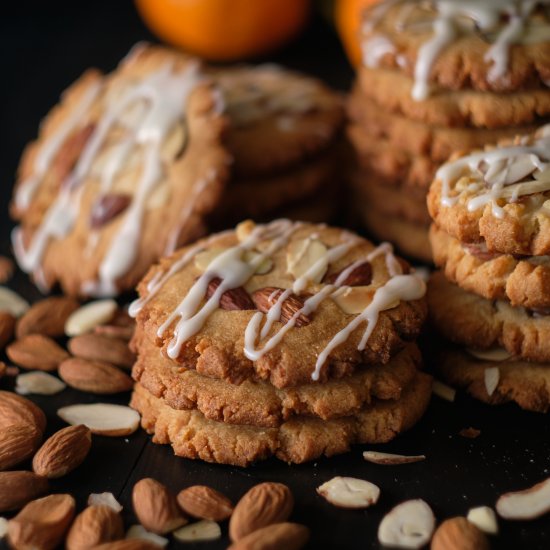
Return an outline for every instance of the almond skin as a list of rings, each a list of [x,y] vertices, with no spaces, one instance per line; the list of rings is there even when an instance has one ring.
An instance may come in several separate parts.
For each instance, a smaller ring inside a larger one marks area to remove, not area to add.
[[[266,482],[255,486],[246,493],[237,504],[231,517],[229,525],[229,534],[232,541],[238,541],[254,531],[271,524],[285,522],[291,514],[294,504],[294,500],[290,489],[281,483]]]
[[[360,264],[348,274],[340,284],[343,286],[367,286],[371,284],[372,280],[372,269],[371,265],[367,260],[364,263]],[[324,282],[327,284],[334,284],[338,278],[346,268],[338,272],[326,276]]]
[[[27,459],[31,457],[39,446],[42,434],[36,427],[30,424],[15,424],[6,427],[0,430],[0,470],[5,470],[17,465]]]
[[[214,521],[222,521],[229,518],[233,511],[233,506],[230,500],[221,493],[207,486],[196,485],[182,490],[177,496],[177,501],[182,510],[187,514],[195,518],[204,519]]]
[[[132,196],[128,194],[116,193],[110,193],[99,197],[92,208],[90,219],[90,227],[97,229],[108,223],[125,210],[131,202]]]
[[[220,308],[228,311],[239,310],[252,310],[257,309],[247,291],[242,287],[238,287],[224,292],[221,296],[219,304]],[[208,285],[207,294],[208,299],[213,295],[223,280],[217,278],[213,278]]]
[[[118,540],[124,538],[124,528],[121,516],[108,506],[90,506],[77,516],[69,531],[66,541],[66,550],[86,550],[101,544]]]
[[[272,550],[277,549],[294,550],[298,550],[306,544],[309,538],[309,529],[305,526],[293,523],[277,523],[259,529],[253,532],[229,546],[228,550]]]
[[[487,538],[483,532],[472,523],[463,517],[456,517],[444,521],[435,532],[432,539],[431,550],[489,550],[490,546]]]
[[[47,371],[55,371],[60,363],[69,357],[69,354],[54,341],[50,338],[41,334],[29,334],[15,341],[6,348],[6,352],[10,360],[21,367],[29,369]]]
[[[59,367],[59,374],[63,381],[72,387],[78,390],[101,395],[113,394],[131,390],[133,386],[133,380],[126,374],[116,367],[108,363],[97,361],[92,361],[76,357],[65,360]]]
[[[78,308],[79,304],[76,300],[66,297],[50,297],[33,304],[19,320],[16,329],[16,335],[18,339],[31,334],[40,334],[56,338],[64,335],[64,329],[65,323],[70,314]]]
[[[253,300],[258,310],[266,314],[275,304],[284,290],[273,287],[264,287],[253,292]],[[280,320],[284,325],[293,317],[296,312],[303,308],[304,304],[303,299],[291,293],[288,298],[282,303]],[[308,325],[311,319],[302,313],[296,319],[295,326],[300,327]]]
[[[100,361],[126,368],[131,368],[135,361],[135,357],[128,347],[128,342],[117,338],[111,338],[100,334],[88,333],[71,338],[68,343],[68,349],[74,355],[81,358],[96,361]]]
[[[46,417],[43,411],[35,404],[29,400],[12,392],[0,391],[0,429],[4,428],[10,425],[25,423],[35,427],[43,433],[46,427]]]
[[[18,550],[54,550],[62,541],[74,517],[75,501],[71,495],[65,494],[55,494],[28,503],[8,524],[8,539],[12,547]]]
[[[48,489],[48,480],[28,471],[8,471],[6,472],[0,472],[0,513],[17,510],[32,500],[45,493]]]
[[[0,311],[0,349],[2,349],[11,341],[13,337],[16,324],[16,319],[11,313],[4,311]]]
[[[33,458],[33,469],[36,474],[51,479],[62,477],[80,465],[89,453],[91,446],[91,432],[85,425],[77,425],[67,427],[53,434],[42,446]]]
[[[168,533],[187,523],[187,519],[183,515],[178,506],[175,496],[171,494],[165,486],[154,479],[148,478],[144,478],[135,484],[132,495],[132,500],[135,513],[142,526],[147,530],[160,535]]]

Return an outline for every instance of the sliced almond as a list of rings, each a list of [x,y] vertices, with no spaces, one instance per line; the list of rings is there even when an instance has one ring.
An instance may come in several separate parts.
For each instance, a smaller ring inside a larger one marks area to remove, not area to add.
[[[478,527],[482,531],[489,534],[498,534],[498,524],[496,515],[493,509],[487,506],[482,506],[470,509],[467,515],[467,520]]]
[[[486,350],[479,350],[468,348],[466,351],[471,355],[476,358],[487,361],[491,361],[498,362],[505,361],[511,358],[513,356],[506,349],[499,347]]]
[[[92,433],[100,435],[116,437],[129,435],[136,431],[139,426],[140,420],[139,414],[134,410],[129,407],[125,406],[101,403],[96,403],[92,404],[85,404],[73,405],[61,408],[57,412],[58,416],[69,424],[74,425],[82,424],[88,427]]]
[[[308,237],[308,238],[291,241],[287,248],[287,273],[291,274],[295,279],[299,279],[303,277],[307,274],[307,279],[314,283],[320,283],[325,275],[328,268],[328,249],[322,242],[314,238]]]
[[[349,477],[345,477],[337,476],[326,482],[317,488],[317,493],[330,503],[340,508],[357,509],[366,508],[376,503],[380,495],[380,489],[375,485],[365,480]]]
[[[454,402],[456,395],[456,390],[440,381],[434,380],[432,384],[432,393],[445,400],[450,402]]]
[[[53,395],[62,391],[66,388],[66,384],[53,375],[40,371],[33,371],[22,374],[19,374],[16,378],[16,382],[15,391],[21,395],[35,394],[40,395]]]
[[[89,506],[107,506],[113,509],[117,513],[121,512],[123,508],[122,506],[111,492],[106,492],[102,493],[93,493],[89,495],[87,502]]]
[[[537,518],[550,511],[550,478],[549,478],[527,489],[520,491],[507,493],[503,495],[497,500],[496,507],[496,511],[502,518],[512,520],[531,520]]]
[[[6,352],[10,360],[19,366],[29,369],[47,371],[54,371],[62,361],[69,357],[69,354],[54,341],[50,338],[41,334],[29,334],[17,340],[11,344],[6,348]]]
[[[79,303],[74,299],[66,297],[49,297],[33,304],[17,323],[16,334],[19,339],[30,334],[40,334],[52,337],[59,337],[64,335],[64,329],[66,321],[73,311],[79,307]]]
[[[8,539],[13,548],[40,550],[53,550],[61,543],[73,519],[75,510],[75,500],[70,494],[55,494],[28,503],[14,518],[9,521],[8,530]]]
[[[78,390],[101,395],[113,394],[131,390],[133,386],[133,381],[131,377],[112,365],[99,361],[92,361],[75,357],[63,361],[59,367],[59,376],[70,386]]]
[[[197,254],[194,259],[195,266],[202,272],[206,272],[212,261],[228,249],[215,247],[203,251]],[[266,258],[260,262],[255,272],[257,274],[266,274],[273,268],[273,264],[270,258]],[[252,250],[244,251],[243,257],[244,261],[251,263],[259,258],[260,254]]]
[[[0,472],[0,512],[14,511],[19,509],[32,500],[45,493],[48,489],[48,480],[28,471],[9,471],[5,472]]]
[[[305,546],[309,538],[309,529],[305,526],[293,523],[284,522],[269,525],[256,530],[229,546],[227,550],[270,550],[275,549],[298,550]]]
[[[170,185],[166,182],[161,182],[163,183],[157,184],[148,197],[146,206],[148,210],[152,210],[164,207],[168,202],[171,196]]]
[[[5,311],[0,311],[0,350],[4,348],[13,338],[16,324],[16,317],[12,313]]]
[[[397,465],[413,463],[425,460],[425,455],[403,455],[371,451],[365,451],[363,454],[363,458],[369,462],[381,465]]]
[[[433,536],[431,544],[431,550],[459,550],[470,549],[475,550],[489,550],[490,546],[487,538],[483,532],[476,526],[463,517],[455,517],[444,521],[437,529]]]
[[[159,547],[164,547],[168,545],[169,541],[168,539],[152,532],[148,531],[141,525],[132,525],[128,530],[126,534],[126,539],[135,539],[147,541],[152,543]]]
[[[181,509],[188,515],[195,518],[217,521],[222,521],[229,518],[233,511],[233,506],[230,500],[221,493],[207,486],[196,485],[184,489],[177,494],[177,501]]]
[[[202,520],[182,527],[173,532],[173,535],[176,540],[180,542],[202,542],[216,540],[221,538],[221,528],[217,522],[209,520]]]
[[[34,403],[28,399],[11,392],[4,391],[0,391],[0,429],[15,424],[29,424],[37,428],[40,432],[44,432],[46,425],[46,417],[43,411]]]
[[[30,307],[29,303],[17,293],[6,287],[0,285],[0,311],[9,312],[15,317],[19,317],[25,313]]]
[[[498,367],[491,367],[484,370],[484,381],[486,390],[489,397],[493,395],[494,392],[498,386],[500,378],[500,371]]]
[[[108,299],[91,302],[75,310],[68,318],[65,324],[64,331],[67,336],[72,337],[92,331],[97,326],[106,323],[112,319],[118,307],[116,300]]]
[[[7,534],[8,528],[8,521],[5,517],[0,517],[0,540],[4,538]]]
[[[367,306],[371,303],[375,292],[375,289],[369,286],[358,286],[356,287],[350,287],[336,293],[332,298],[344,313],[351,314],[361,314]],[[394,305],[398,305],[397,301]]]
[[[100,361],[113,364],[125,368],[131,368],[135,361],[135,357],[128,347],[128,342],[117,338],[111,338],[107,336],[93,333],[88,333],[71,338],[68,343],[68,349],[74,356],[93,361]]]
[[[40,444],[41,437],[42,433],[34,425],[23,423],[25,424],[16,424],[5,427],[0,430],[0,470],[4,470],[9,469],[19,464],[32,456]]]
[[[379,526],[378,533],[378,540],[383,545],[394,547],[417,549],[422,547],[430,541],[435,528],[435,518],[431,509],[425,501],[418,499],[403,502],[392,509],[382,520]]]
[[[118,540],[124,537],[124,528],[121,516],[108,506],[90,506],[77,516],[70,529],[67,537],[65,546],[66,550],[87,550],[95,547],[100,544],[113,541]]]

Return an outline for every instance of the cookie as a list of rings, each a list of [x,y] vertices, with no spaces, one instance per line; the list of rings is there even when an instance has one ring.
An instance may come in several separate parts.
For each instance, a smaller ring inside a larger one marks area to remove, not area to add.
[[[422,416],[429,402],[431,391],[431,379],[427,374],[419,373],[398,401],[375,402],[362,410],[354,416],[326,421],[309,417],[296,417],[275,428],[263,428],[227,424],[207,419],[198,411],[175,410],[148,392],[140,384],[136,384],[130,405],[142,415],[142,427],[153,435],[153,442],[163,444],[171,444],[176,455],[192,459],[201,459],[208,462],[247,466],[254,462],[274,456],[289,463],[303,463],[323,456],[331,456],[348,451],[353,443],[380,443],[389,441],[402,432],[412,427]]]
[[[532,411],[546,413],[550,407],[550,365],[541,363],[533,363],[512,357],[498,361],[491,361],[478,358],[466,351],[451,346],[440,353],[436,363],[436,368],[448,382],[458,387],[463,388],[475,398],[491,404],[499,404],[511,402],[517,403],[521,408]],[[491,386],[487,387],[485,379],[487,369],[498,368],[498,382],[491,392]]]
[[[223,91],[225,110],[231,122],[227,135],[226,143],[234,158],[234,175],[238,180],[269,176],[301,163],[325,150],[337,139],[344,121],[343,101],[340,96],[315,79],[272,64],[265,64],[254,67],[231,68],[214,71],[213,75]]]
[[[535,257],[531,256],[519,257],[508,254],[490,253],[484,243],[474,244],[465,244],[444,232],[434,224],[430,230],[430,240],[435,264],[442,269],[447,279],[467,290],[490,300],[507,300],[514,306],[532,309],[550,309],[550,258],[543,256]]]
[[[134,50],[109,76],[89,70],[64,93],[61,102],[45,119],[36,142],[29,145],[23,154],[11,209],[13,216],[20,224],[13,233],[13,246],[18,263],[44,291],[59,283],[66,294],[89,296],[114,295],[134,287],[152,263],[168,251],[197,238],[204,230],[203,218],[214,209],[220,199],[228,173],[229,157],[222,143],[226,121],[220,111],[217,88],[203,74],[199,63],[195,58],[156,46],[144,46]]]
[[[439,89],[433,90],[430,96],[422,101],[416,101],[411,96],[414,81],[407,76],[396,71],[385,69],[371,69],[362,67],[358,73],[358,79],[362,92],[383,109],[425,124],[453,127],[475,127],[492,129],[531,124],[550,116],[550,90],[541,88],[512,92],[501,94],[467,89],[454,91]]]
[[[153,267],[138,286],[139,298],[129,310],[143,330],[173,360],[204,375],[238,383],[248,378],[267,380],[279,388],[349,375],[360,365],[385,363],[409,341],[417,337],[426,313],[424,298],[425,285],[420,277],[406,273],[388,243],[378,247],[346,230],[285,220],[277,220],[265,225],[243,222],[236,230],[214,235],[180,251]]]
[[[388,241],[394,243],[397,249],[406,257],[426,263],[432,263],[431,249],[428,236],[428,226],[412,223],[395,216],[390,216],[381,212],[367,203],[358,205],[356,210],[361,222],[372,236],[379,241]]]
[[[517,139],[511,144],[502,144],[452,160],[439,169],[428,196],[428,205],[431,216],[439,227],[462,242],[475,243],[484,241],[489,251],[512,254],[543,256],[550,253],[550,188],[550,171],[547,166],[550,161],[550,125],[545,125],[534,134]]]
[[[430,278],[427,295],[431,322],[447,339],[470,348],[485,350],[498,346],[505,348],[510,354],[529,361],[540,362],[550,362],[550,316],[519,307],[512,307],[507,301],[491,301],[469,292],[448,281],[442,272],[436,272]]]
[[[421,101],[430,96],[432,86],[452,90],[466,89],[487,92],[503,93],[526,89],[545,89],[550,78],[550,57],[548,28],[550,17],[545,0],[540,0],[526,3],[519,0],[483,0],[475,2],[475,8],[467,3],[434,0],[430,2],[419,2],[412,0],[398,0],[380,4],[366,11],[362,29],[361,45],[365,65],[397,71],[415,81],[410,93],[413,100]]]
[[[421,362],[419,350],[412,344],[390,360],[389,364],[366,367],[343,379],[329,381],[323,384],[312,383],[285,389],[278,389],[266,382],[246,380],[240,385],[229,384],[219,379],[202,376],[194,370],[180,367],[162,354],[156,345],[145,338],[141,338],[137,347],[138,359],[132,370],[132,376],[148,391],[174,409],[183,410],[198,410],[208,419],[231,424],[246,424],[255,426],[274,427],[296,415],[313,416],[326,420],[354,414],[374,400],[395,400],[400,398],[403,390],[413,379]]]

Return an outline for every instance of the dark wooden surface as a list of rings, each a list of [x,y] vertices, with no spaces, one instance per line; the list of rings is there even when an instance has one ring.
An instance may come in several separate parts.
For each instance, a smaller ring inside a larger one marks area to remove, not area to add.
[[[310,548],[378,548],[376,533],[381,518],[395,504],[409,498],[424,498],[433,508],[438,519],[465,514],[471,506],[493,505],[502,492],[524,488],[550,476],[550,425],[548,416],[523,412],[513,406],[490,408],[460,395],[453,405],[435,398],[426,416],[416,428],[379,450],[408,454],[426,453],[426,462],[403,466],[385,467],[368,464],[361,458],[364,448],[356,447],[347,455],[299,466],[289,466],[273,460],[245,469],[214,465],[175,458],[170,448],[153,445],[141,430],[127,439],[94,438],[93,449],[83,466],[65,478],[52,483],[54,491],[73,493],[82,508],[90,492],[112,491],[123,503],[126,524],[134,523],[131,507],[131,487],[141,477],[152,476],[166,483],[175,490],[198,483],[211,485],[236,500],[251,486],[263,480],[281,481],[289,485],[295,495],[296,507],[292,519],[310,526],[312,534]],[[152,38],[139,20],[130,1],[97,0],[93,2],[21,2],[3,9],[0,25],[1,76],[0,97],[0,170],[1,178],[0,247],[2,253],[9,253],[9,233],[11,226],[7,214],[7,205],[19,155],[26,142],[35,136],[40,119],[56,101],[60,91],[91,65],[109,71],[136,41]],[[331,84],[342,89],[348,89],[352,74],[335,37],[324,23],[317,21],[300,40],[271,60],[321,76]],[[382,487],[382,495],[378,505],[366,511],[343,511],[332,507],[315,494],[315,487],[337,474],[366,478]],[[500,522],[501,534],[492,540],[494,548],[550,549],[550,517],[530,522]],[[69,403],[94,401],[93,397],[71,390],[67,390],[54,397],[38,397],[34,400],[47,412],[50,433],[63,426],[55,412],[59,407]],[[20,272],[11,286],[32,300],[40,295]],[[482,434],[474,441],[458,436],[459,429],[471,426],[480,429]],[[224,525],[224,537],[220,542],[195,545],[201,548],[224,548],[228,542]],[[102,401],[127,403],[129,395],[123,396]]]

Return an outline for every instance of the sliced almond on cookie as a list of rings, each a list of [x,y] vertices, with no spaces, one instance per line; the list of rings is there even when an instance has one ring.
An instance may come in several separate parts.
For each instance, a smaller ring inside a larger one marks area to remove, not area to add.
[[[550,511],[550,478],[522,491],[506,493],[499,498],[496,504],[496,512],[503,518],[511,520],[529,520],[537,518]]]
[[[333,301],[337,304],[344,313],[351,314],[361,314],[367,306],[371,303],[375,292],[375,289],[370,286],[358,286],[356,287],[349,287],[336,292],[332,297]],[[399,305],[397,301],[395,305]]]
[[[295,279],[299,279],[307,275],[308,280],[315,283],[320,283],[324,277],[328,268],[328,249],[320,240],[309,237],[308,238],[292,241],[288,244],[286,257],[287,263],[287,273],[291,274]]]
[[[197,254],[194,259],[195,266],[202,272],[206,272],[212,261],[219,256],[219,255],[227,250],[227,248],[218,248],[214,247],[203,251]],[[257,274],[266,274],[273,268],[273,264],[271,258],[264,258],[259,264],[255,272]],[[243,261],[250,263],[254,261],[259,261],[260,253],[250,250],[243,252]]]
[[[94,301],[82,306],[70,314],[66,322],[64,329],[66,335],[72,337],[92,331],[97,326],[106,323],[111,320],[118,307],[116,301],[109,299]]]
[[[82,424],[86,426],[95,434],[115,437],[129,435],[136,431],[139,426],[140,420],[139,414],[134,410],[129,407],[125,406],[102,403],[95,403],[93,404],[86,404],[72,405],[62,408],[57,411],[58,416],[69,424],[74,425]]]
[[[384,465],[397,465],[413,463],[425,460],[425,455],[403,455],[371,451],[365,451],[363,454],[363,458],[367,461],[375,464]]]
[[[379,487],[372,483],[365,480],[349,477],[343,477],[337,476],[326,482],[317,488],[317,493],[330,503],[340,508],[357,509],[361,509],[366,508],[374,504],[378,501],[380,495],[380,491]]]

